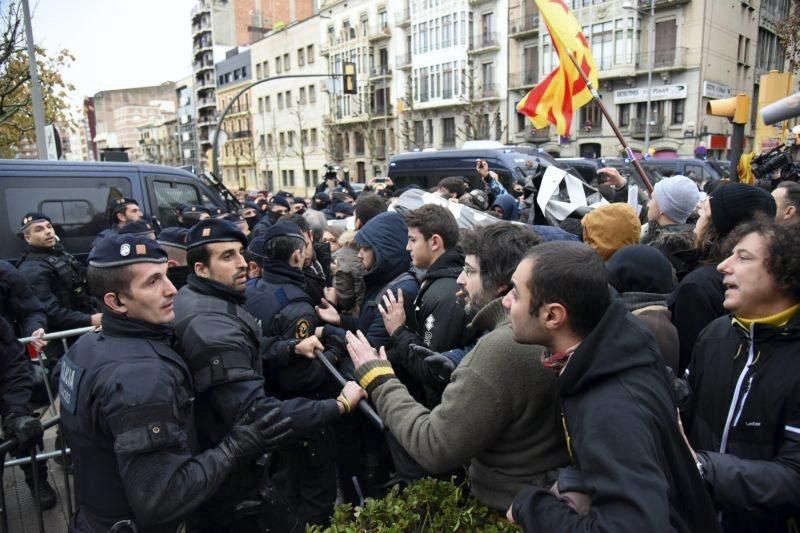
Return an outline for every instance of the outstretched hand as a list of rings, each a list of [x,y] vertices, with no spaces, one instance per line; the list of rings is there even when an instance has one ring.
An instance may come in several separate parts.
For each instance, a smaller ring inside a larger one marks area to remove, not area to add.
[[[370,361],[377,360],[388,360],[385,350],[382,346],[379,352],[374,349],[360,330],[355,335],[351,332],[346,332],[347,345],[347,349],[356,369]]]
[[[341,318],[335,307],[324,298],[320,301],[320,305],[315,307],[316,313],[321,320],[333,325],[340,325]]]
[[[396,299],[391,289],[386,292],[383,297],[383,305],[379,304],[378,309],[383,319],[385,327],[389,335],[393,335],[396,330],[405,325],[406,319],[403,294],[402,289],[398,289],[398,295]]]

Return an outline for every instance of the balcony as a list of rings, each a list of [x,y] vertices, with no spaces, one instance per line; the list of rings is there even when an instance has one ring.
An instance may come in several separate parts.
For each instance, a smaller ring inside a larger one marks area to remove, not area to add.
[[[384,145],[376,145],[374,148],[373,153],[373,157],[378,160],[385,160],[386,158],[386,146]]]
[[[500,48],[499,34],[495,32],[488,32],[478,36],[470,38],[468,53],[474,54],[498,51]]]
[[[392,104],[387,104],[386,106],[382,105],[377,105],[371,109],[371,119],[379,118],[383,118],[385,116],[391,117],[392,113]]]
[[[396,12],[395,15],[395,22],[396,26],[403,27],[410,25],[410,9],[404,9]]]
[[[577,137],[581,138],[592,137],[599,137],[603,135],[602,124],[593,125],[589,125],[583,124],[577,131]]]
[[[539,14],[535,14],[512,20],[509,20],[509,37],[520,39],[529,37],[539,32]]]
[[[329,44],[325,44],[320,47],[320,55],[323,56],[329,56],[330,52],[331,45]]]
[[[216,121],[214,117],[200,117],[198,120],[197,124],[198,128],[213,127],[216,125]]]
[[[388,65],[379,65],[370,69],[369,79],[372,80],[391,77],[392,73]]]
[[[196,99],[196,108],[198,111],[205,108],[216,108],[216,99],[212,97],[204,97]]]
[[[213,62],[205,61],[197,61],[193,63],[193,70],[195,74],[205,71],[210,70],[214,70],[214,66]]]
[[[477,97],[480,99],[500,99],[500,94],[499,87],[495,84],[484,84],[477,92]]]
[[[646,122],[644,119],[636,117],[631,119],[629,128],[631,137],[639,139],[643,139],[645,137],[646,127]],[[662,116],[658,118],[650,121],[650,125],[649,132],[650,138],[662,137],[664,133],[664,120]]]
[[[203,39],[198,43],[193,44],[193,54],[197,55],[197,54],[209,51],[213,51],[212,45],[210,40]]]
[[[232,133],[231,138],[235,140],[238,139],[248,139],[252,137],[252,133],[251,130],[240,130]]]
[[[525,130],[524,140],[525,142],[536,143],[541,143],[548,142],[550,139],[552,134],[550,126],[540,129],[530,128]]]
[[[369,42],[376,42],[387,39],[391,39],[391,28],[387,25],[382,26],[378,26],[371,28],[368,32],[367,38]]]
[[[476,6],[481,5],[489,2],[493,0],[469,0],[469,5],[472,6]]]
[[[410,68],[412,64],[412,57],[410,53],[406,53],[408,54],[400,55],[396,56],[395,64],[397,68],[401,69]]]
[[[211,89],[215,88],[214,81],[212,77],[211,79],[205,79],[195,80],[195,87],[198,91],[207,89],[211,88]]]
[[[192,20],[199,16],[205,13],[210,13],[211,8],[210,3],[204,0],[205,1],[198,2],[191,10],[190,14]]]
[[[682,69],[686,67],[688,51],[687,47],[678,47],[678,48],[660,51],[655,51],[653,57],[653,67],[654,71],[661,70]],[[636,66],[637,70],[646,72],[649,68],[651,55],[650,53],[639,53],[636,58]],[[605,68],[598,64],[598,68],[602,69]]]
[[[532,88],[538,81],[538,77],[535,70],[530,72],[520,72],[510,73],[508,76],[508,86],[510,90],[519,90]]]
[[[692,0],[656,0],[655,7],[658,11],[658,9],[669,8],[690,3]],[[638,8],[641,9],[649,10],[651,6],[651,0],[638,0]]]

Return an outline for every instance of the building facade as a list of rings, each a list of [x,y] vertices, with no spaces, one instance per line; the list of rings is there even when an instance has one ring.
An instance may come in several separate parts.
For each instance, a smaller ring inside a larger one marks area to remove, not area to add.
[[[289,75],[305,75],[322,74],[318,77],[278,79],[261,83],[252,89],[254,135],[253,139],[257,171],[261,185],[271,190],[287,190],[299,196],[307,197],[312,195],[324,172],[324,165],[331,157],[325,142],[323,116],[328,113],[328,84],[326,63],[320,55],[320,30],[323,20],[316,15],[269,34],[251,47],[252,66],[256,80]]]
[[[253,141],[251,109],[252,97],[252,90],[244,93],[237,99],[236,95],[252,81],[251,55],[249,49],[234,48],[228,52],[227,57],[215,65],[217,107],[221,113],[233,101],[232,105],[221,127],[225,133],[224,146],[220,141],[219,154],[219,167],[221,176],[226,186],[232,190],[258,188],[256,172],[256,164]]]
[[[174,117],[138,127],[139,135],[139,162],[170,166],[180,166],[181,162],[180,140],[178,130],[178,119]]]
[[[195,99],[193,76],[177,81],[175,94],[177,109],[177,135],[179,147],[178,162],[179,166],[191,167],[199,172],[200,167],[197,137]]]

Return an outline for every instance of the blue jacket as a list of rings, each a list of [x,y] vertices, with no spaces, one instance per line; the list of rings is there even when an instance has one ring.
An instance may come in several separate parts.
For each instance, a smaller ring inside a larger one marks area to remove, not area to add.
[[[497,206],[503,209],[503,220],[507,220],[510,221],[518,219],[518,203],[516,199],[509,194],[501,194],[496,198],[491,207],[492,208]]]
[[[377,307],[381,302],[381,296],[388,290],[392,290],[396,297],[398,289],[402,289],[407,320],[413,320],[413,303],[419,289],[419,283],[414,275],[409,273],[411,262],[410,255],[405,249],[407,242],[407,228],[403,219],[398,213],[386,212],[378,215],[365,224],[356,235],[356,241],[359,245],[372,248],[375,253],[375,264],[364,276],[365,294],[359,318],[342,316],[342,327],[353,331],[357,329],[362,331],[367,337],[372,345],[376,347],[389,345],[389,336]]]

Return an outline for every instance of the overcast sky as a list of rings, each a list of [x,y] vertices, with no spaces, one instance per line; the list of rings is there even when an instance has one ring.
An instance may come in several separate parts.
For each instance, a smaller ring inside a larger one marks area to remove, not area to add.
[[[76,91],[73,99],[77,104],[86,96],[105,90],[158,84],[165,81],[174,81],[191,74],[191,29],[190,12],[195,0],[29,0],[32,8],[34,40],[48,50],[69,49],[76,59],[73,65],[65,74],[66,79],[75,85]]]

